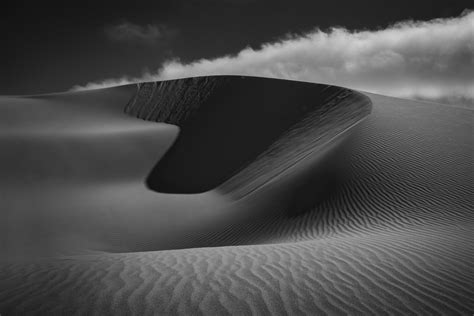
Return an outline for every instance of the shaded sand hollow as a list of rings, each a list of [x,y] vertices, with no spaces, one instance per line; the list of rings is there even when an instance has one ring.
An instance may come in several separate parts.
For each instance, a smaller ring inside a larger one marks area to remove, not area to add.
[[[474,312],[473,165],[472,110],[438,104],[397,99],[330,86],[261,78],[220,76],[183,79],[90,91],[25,97],[0,97],[0,254],[0,311],[1,315],[34,314],[116,314],[297,315],[302,314],[359,315],[382,314],[470,315]]]

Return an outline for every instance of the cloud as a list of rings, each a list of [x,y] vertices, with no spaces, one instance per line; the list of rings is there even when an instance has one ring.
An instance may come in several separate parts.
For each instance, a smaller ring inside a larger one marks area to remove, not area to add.
[[[326,32],[318,29],[303,35],[293,35],[276,42],[263,44],[259,49],[245,48],[237,54],[213,59],[202,59],[186,64],[176,60],[168,60],[154,73],[147,73],[139,78],[122,78],[118,80],[110,79],[100,82],[74,87],[75,90],[99,88],[120,84],[142,81],[161,80],[203,75],[224,74],[251,75],[335,84],[365,91],[406,98],[418,98],[432,100],[464,100],[474,104],[474,12],[470,11],[456,18],[438,19],[425,22],[405,21],[380,30],[349,31],[343,28],[333,28]]]
[[[110,40],[122,42],[132,42],[155,43],[160,40],[167,39],[174,36],[176,34],[176,30],[170,28],[165,25],[157,25],[151,24],[143,25],[139,25],[128,22],[123,22],[119,24],[106,26],[104,29],[105,34]]]

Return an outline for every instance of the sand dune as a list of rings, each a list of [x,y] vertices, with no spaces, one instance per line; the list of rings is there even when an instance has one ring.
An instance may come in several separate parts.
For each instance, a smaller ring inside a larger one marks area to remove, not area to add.
[[[147,120],[175,124],[181,128],[180,135],[173,146],[157,164],[147,179],[149,187],[159,192],[178,193],[195,193],[208,191],[217,188],[238,198],[255,190],[313,153],[319,152],[324,145],[368,115],[371,109],[370,100],[360,93],[339,87],[283,80],[269,80],[264,78],[232,76],[216,76],[212,77],[200,77],[138,84],[137,91],[125,108],[126,113]]]
[[[165,194],[149,190],[144,183],[167,157],[177,157],[180,164],[170,161],[171,170],[176,171],[186,159],[186,153],[200,153],[179,137],[191,137],[198,130],[184,122],[203,122],[197,106],[202,103],[220,105],[212,91],[224,100],[234,81],[247,81],[235,88],[240,103],[261,90],[257,79],[227,78],[227,83],[212,77],[147,85],[148,93],[129,86],[93,91],[31,97],[1,98],[0,103],[1,181],[0,244],[3,253],[0,274],[0,314],[154,314],[308,314],[372,314],[471,315],[474,309],[474,285],[472,234],[474,228],[472,111],[451,106],[403,100],[370,94],[349,93],[339,100],[339,105],[355,115],[325,126],[341,127],[334,135],[313,147],[314,137],[323,131],[309,110],[287,118],[286,127],[269,132],[251,156],[253,160],[243,165],[240,156],[225,177],[211,176],[212,180],[200,179],[184,190],[195,191],[222,182],[216,189],[200,194]],[[176,116],[169,106],[162,116],[157,108],[136,107],[144,100],[167,104],[167,95],[174,92],[190,97],[181,100],[191,111]],[[284,94],[293,101],[300,83],[259,79],[277,86],[282,106]],[[266,170],[263,177],[256,171],[265,168],[267,159],[292,166],[282,173],[279,168]],[[264,183],[256,190],[244,190],[244,194],[234,194],[236,188],[248,188],[257,178]],[[296,134],[284,132],[306,117],[311,117]],[[291,161],[290,151],[304,155],[309,147],[311,159]],[[236,173],[243,185],[226,187]],[[313,96],[334,88],[305,84],[316,88]],[[232,144],[222,155],[231,155],[231,148],[243,150],[243,144]],[[177,124],[181,127],[135,119],[130,114],[149,120]],[[203,135],[210,135],[221,126],[210,124]],[[284,139],[273,157],[271,147],[278,139]],[[255,90],[245,95],[249,80]],[[187,180],[184,174],[177,174],[179,184]],[[216,151],[205,151],[202,156],[216,155]],[[173,152],[173,148],[185,148],[185,153]],[[301,102],[313,95],[306,91]]]

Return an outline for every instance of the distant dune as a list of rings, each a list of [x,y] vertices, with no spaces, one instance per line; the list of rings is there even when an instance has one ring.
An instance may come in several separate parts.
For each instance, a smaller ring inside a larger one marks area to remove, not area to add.
[[[397,99],[324,85],[250,77],[221,76],[192,78],[80,92],[24,97],[0,97],[0,195],[0,314],[208,314],[308,314],[376,314],[471,315],[474,309],[474,286],[472,234],[474,227],[472,110],[452,106]]]

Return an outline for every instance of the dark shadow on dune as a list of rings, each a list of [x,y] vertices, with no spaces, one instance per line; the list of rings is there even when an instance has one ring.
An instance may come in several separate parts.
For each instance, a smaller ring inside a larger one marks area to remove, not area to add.
[[[246,191],[251,191],[271,178],[261,176],[260,171],[269,174],[281,172],[291,164],[294,157],[296,163],[305,154],[299,143],[304,142],[306,137],[319,140],[321,134],[328,138],[339,134],[350,125],[364,117],[370,112],[370,101],[359,93],[344,88],[303,82],[251,77],[229,76],[212,76],[140,84],[136,94],[126,107],[125,112],[143,119],[168,123],[177,125],[181,128],[180,134],[172,147],[153,169],[145,182],[150,189],[165,193],[199,193],[213,189],[227,182],[223,187],[224,192],[235,191],[251,182],[253,186]],[[296,151],[290,159],[284,151]],[[311,130],[316,134],[308,136],[306,130]],[[324,130],[317,131],[318,125],[324,126]],[[259,161],[264,168],[254,161]],[[273,169],[272,164],[279,165]],[[312,140],[308,140],[310,148]],[[249,169],[247,173],[241,171]]]
[[[338,190],[347,179],[347,157],[344,155],[343,148],[347,145],[342,144],[328,153],[327,153],[310,168],[307,168],[305,173],[300,175],[292,184],[288,192],[287,202],[285,204],[285,216],[290,217],[296,217],[301,215],[316,208],[320,205],[329,200],[338,193]],[[345,144],[349,141],[344,140]]]

